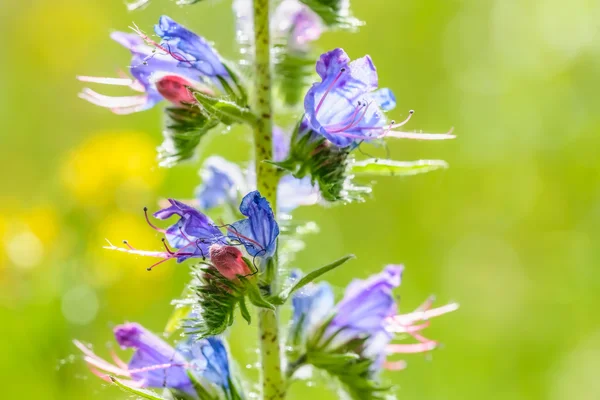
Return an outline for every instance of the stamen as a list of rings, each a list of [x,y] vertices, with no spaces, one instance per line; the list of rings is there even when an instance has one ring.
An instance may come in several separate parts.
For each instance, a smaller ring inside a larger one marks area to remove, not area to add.
[[[132,373],[136,373],[152,371],[171,368],[174,367],[181,367],[186,368],[190,365],[186,363],[167,363],[165,364],[160,364],[141,368],[135,369],[130,369],[129,372]]]
[[[161,228],[159,228],[152,223],[151,222],[149,219],[148,214],[148,208],[146,207],[143,208],[144,212],[145,218],[149,226],[155,230],[162,233],[166,233],[166,230]]]
[[[131,246],[127,240],[123,240],[123,243],[131,250],[135,250],[133,251],[137,250]]]
[[[172,57],[176,60],[182,62],[186,62],[191,66],[194,64],[189,60],[188,60],[183,56],[179,53],[172,52],[169,45],[167,43],[167,48],[156,42],[150,38],[134,23],[134,27],[129,27],[142,38],[147,44],[156,48],[157,49],[161,50]],[[151,59],[154,55],[150,55],[147,59]]]
[[[407,365],[406,361],[400,360],[402,361],[385,361],[383,365],[384,368],[391,371],[396,371],[406,369]]]
[[[403,139],[428,140],[443,140],[454,139],[456,136],[452,134],[454,128],[452,128],[446,133],[425,133],[407,132],[393,131],[386,136]]]
[[[418,353],[430,351],[434,349],[438,346],[438,343],[434,341],[429,341],[425,343],[411,344],[388,344],[386,347],[386,351],[389,353]]]
[[[346,126],[345,127],[330,131],[328,130],[329,133],[336,133],[343,132],[350,129],[354,128],[365,116],[368,109],[371,104],[372,103],[368,103],[364,109],[362,115],[355,121]]]
[[[343,73],[344,71],[345,73],[346,68],[341,68],[340,71],[336,77],[332,82],[323,95],[318,104],[315,111],[315,116],[319,111],[326,97],[333,88]]]
[[[128,365],[119,358],[115,351],[111,349],[110,352],[110,354],[114,362],[121,368],[125,370],[128,370]]]
[[[161,240],[167,252],[171,255],[175,254],[174,253],[169,247],[167,244],[166,239],[167,238],[162,238]]]
[[[234,233],[238,238],[242,238],[258,247],[261,251],[265,251],[265,250],[261,244],[256,241],[241,234],[236,230],[230,226],[226,226],[226,230],[231,233]]]

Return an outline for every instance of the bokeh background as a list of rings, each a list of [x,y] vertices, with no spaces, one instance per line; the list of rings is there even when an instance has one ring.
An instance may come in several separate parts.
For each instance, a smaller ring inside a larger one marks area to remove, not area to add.
[[[361,204],[297,210],[297,219],[318,221],[321,233],[306,237],[307,247],[296,260],[306,270],[351,252],[360,257],[328,276],[339,291],[353,278],[376,272],[386,263],[404,263],[407,268],[400,291],[402,309],[408,311],[433,292],[440,303],[460,301],[461,311],[437,319],[427,333],[446,345],[428,355],[407,356],[408,370],[386,374],[398,387],[398,395],[405,399],[600,399],[600,319],[597,314],[600,304],[600,161],[600,101],[600,2],[585,0],[444,0],[353,0],[354,13],[367,23],[358,34],[328,33],[318,42],[321,49],[344,47],[353,58],[369,53],[378,67],[381,82],[396,92],[399,106],[393,117],[417,110],[408,128],[438,133],[454,126],[459,138],[452,142],[394,142],[388,147],[395,159],[444,158],[451,169],[411,178],[383,178],[375,185],[373,200]],[[71,342],[74,337],[94,344],[103,356],[111,339],[111,327],[128,319],[160,332],[189,273],[185,265],[165,264],[150,273],[145,270],[149,261],[103,250],[105,237],[116,243],[126,238],[139,247],[156,248],[160,242],[143,220],[141,208],[167,196],[187,198],[198,183],[199,161],[168,170],[157,168],[154,149],[161,141],[159,108],[130,116],[117,116],[79,100],[76,74],[111,76],[130,62],[128,53],[107,37],[112,29],[126,30],[133,21],[147,30],[165,12],[214,41],[224,56],[236,57],[230,0],[208,1],[183,9],[166,0],[154,0],[147,9],[129,14],[121,0],[1,1],[0,32],[4,38],[0,67],[0,172],[0,363],[3,398],[36,399],[124,399],[128,396],[94,378],[84,365]],[[202,156],[226,151],[230,158],[241,161],[250,159],[249,133],[240,128],[225,135],[216,135],[201,148]],[[254,330],[237,321],[232,346],[245,375],[254,376],[251,365],[257,361]],[[334,399],[334,392],[297,383],[289,399]]]

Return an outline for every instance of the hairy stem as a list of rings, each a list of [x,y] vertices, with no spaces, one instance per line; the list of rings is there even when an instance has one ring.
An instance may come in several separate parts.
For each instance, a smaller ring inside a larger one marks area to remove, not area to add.
[[[270,165],[261,161],[272,159],[272,101],[270,47],[269,20],[269,0],[253,0],[254,9],[255,81],[255,99],[254,110],[258,117],[258,123],[254,131],[254,140],[256,163],[257,189],[269,202],[275,213],[277,209],[276,198],[278,178],[276,170]],[[285,398],[285,383],[283,377],[281,365],[281,349],[279,335],[278,313],[262,308],[259,312],[259,319],[258,326],[259,330],[262,376],[262,392],[264,400],[276,400]],[[273,286],[277,284],[277,264],[266,277],[264,289],[269,294],[274,291]]]

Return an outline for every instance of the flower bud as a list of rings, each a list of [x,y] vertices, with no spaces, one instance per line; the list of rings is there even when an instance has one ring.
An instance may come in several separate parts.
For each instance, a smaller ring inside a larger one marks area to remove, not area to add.
[[[188,87],[193,87],[195,84],[185,78],[177,75],[163,75],[155,81],[156,89],[165,99],[174,104],[179,106],[185,104],[196,103],[197,101]]]
[[[236,246],[226,246],[215,244],[209,248],[210,258],[212,263],[225,278],[232,280],[236,279],[238,275],[246,276],[252,274],[252,272],[244,260],[241,252]]]

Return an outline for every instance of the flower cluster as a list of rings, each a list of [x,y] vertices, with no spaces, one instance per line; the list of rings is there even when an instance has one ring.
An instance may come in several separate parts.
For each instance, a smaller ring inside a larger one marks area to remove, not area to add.
[[[269,2],[233,0],[238,40],[246,57],[238,63],[243,73],[256,63],[254,106],[248,100],[246,83],[208,41],[168,17],[161,16],[152,37],[135,26],[132,33],[114,32],[111,37],[131,52],[130,72],[117,78],[78,76],[84,82],[126,86],[139,94],[112,98],[84,88],[79,97],[121,115],[146,110],[165,100],[164,142],[159,148],[159,165],[168,167],[193,158],[200,141],[220,126],[247,125],[253,129],[257,154],[273,154],[269,159],[250,160],[245,169],[221,156],[208,155],[200,170],[201,182],[190,201],[170,199],[151,216],[159,221],[174,220],[165,227],[157,226],[144,208],[147,224],[163,236],[160,250],[141,250],[125,240],[123,248],[108,244],[107,249],[160,259],[147,270],[171,260],[190,264],[191,278],[182,297],[174,302],[179,308],[168,325],[183,329],[183,340],[174,347],[135,322],[115,327],[115,339],[122,348],[135,351],[128,363],[112,353],[113,364],[101,358],[80,342],[75,341],[93,374],[135,395],[152,399],[238,400],[255,396],[244,393],[222,335],[233,323],[238,311],[249,324],[252,320],[248,304],[258,309],[263,375],[263,398],[284,398],[287,386],[301,375],[298,371],[308,365],[333,375],[353,399],[381,399],[386,389],[381,380],[381,369],[400,370],[406,364],[395,355],[435,350],[439,343],[422,335],[432,318],[458,309],[455,303],[432,309],[432,297],[411,313],[400,314],[393,292],[400,285],[403,266],[391,265],[365,280],[353,280],[337,304],[329,283],[312,281],[355,257],[351,254],[308,273],[293,272],[287,285],[281,285],[277,277],[298,247],[298,230],[290,229],[292,211],[302,205],[362,199],[371,188],[354,184],[354,175],[411,175],[447,166],[442,160],[409,162],[386,159],[354,160],[355,150],[364,143],[380,143],[388,137],[427,140],[450,139],[454,135],[400,132],[413,114],[411,110],[401,123],[388,119],[387,113],[396,107],[396,98],[390,89],[379,87],[377,71],[369,55],[353,60],[340,47],[317,56],[315,42],[327,30],[356,28],[359,24],[351,15],[348,0],[281,0],[269,11]],[[291,299],[292,311],[283,372],[277,310]],[[280,120],[297,121],[292,131],[273,125],[273,112],[282,110],[289,115]],[[276,95],[286,107],[271,108],[270,92]],[[228,223],[215,223],[211,217],[221,211]],[[142,0],[131,4],[133,9],[149,1]],[[201,0],[178,0],[190,5]],[[302,116],[294,110],[303,106]]]

